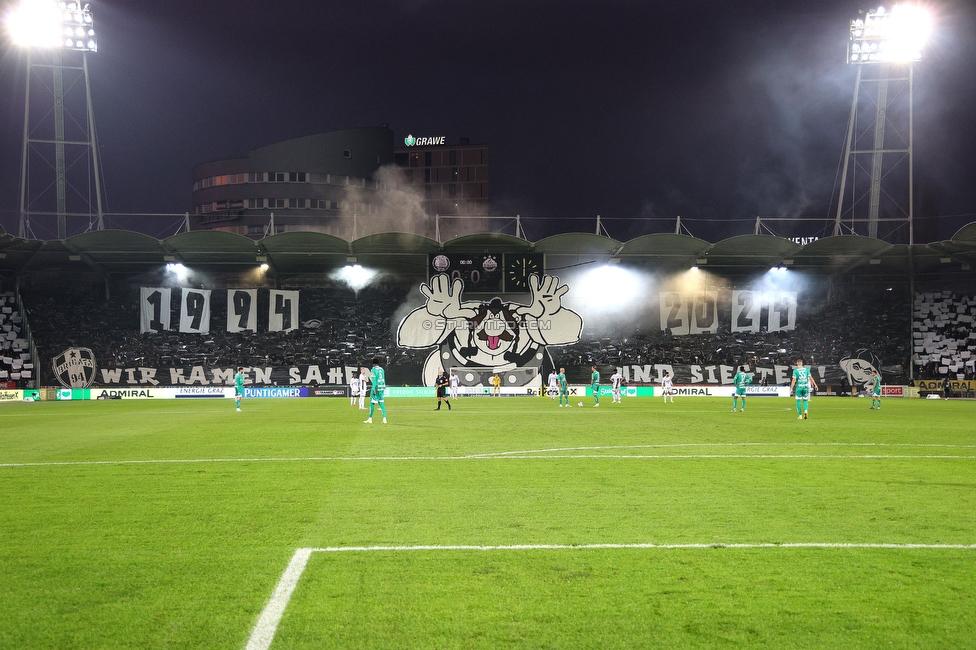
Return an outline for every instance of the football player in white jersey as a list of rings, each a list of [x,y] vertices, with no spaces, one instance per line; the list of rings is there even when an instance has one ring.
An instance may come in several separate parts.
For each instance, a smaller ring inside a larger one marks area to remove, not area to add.
[[[358,371],[353,371],[352,375],[349,381],[350,391],[350,406],[357,406],[361,386]]]
[[[662,390],[665,403],[667,403],[669,397],[672,404],[674,401],[674,389],[672,383],[672,379],[668,371],[665,371],[661,380]]]
[[[365,406],[366,399],[370,392],[371,387],[370,385],[372,376],[370,370],[365,367],[361,367],[359,374],[360,381],[359,404],[359,410],[366,410],[366,404]]]
[[[558,376],[554,368],[548,377],[548,381],[547,394],[551,400],[555,400],[557,395],[559,394],[559,387]]]
[[[621,398],[621,386],[623,378],[618,368],[618,370],[610,377],[611,383],[612,403],[622,403]]]
[[[455,370],[451,370],[449,380],[449,388],[451,400],[452,399],[456,400],[458,395],[459,382],[459,378],[457,375]]]

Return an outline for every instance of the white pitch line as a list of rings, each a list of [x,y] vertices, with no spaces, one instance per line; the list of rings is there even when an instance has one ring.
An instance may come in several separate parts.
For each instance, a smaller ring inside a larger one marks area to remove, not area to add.
[[[662,544],[641,543],[621,544],[607,543],[574,545],[560,544],[480,545],[422,545],[301,548],[296,550],[253,629],[245,650],[268,650],[273,642],[279,624],[292,595],[307,565],[312,553],[417,552],[469,551],[484,552],[498,551],[571,550],[683,550],[716,549],[878,549],[905,550],[976,550],[976,544],[873,543],[849,543],[801,542],[797,543],[706,543]]]
[[[976,550],[976,544],[877,543],[833,543],[821,542],[771,543],[688,543],[666,544],[642,543],[606,543],[573,545],[569,544],[476,545],[426,545],[331,547],[300,549],[315,552],[335,553],[348,552],[468,551],[514,551],[533,550],[646,549],[669,550],[682,550],[720,548],[736,549],[801,548],[837,548],[870,549]]]
[[[267,650],[271,644],[286,607],[292,595],[314,549],[306,548],[301,548],[296,550],[257,622],[244,650]]]
[[[307,462],[416,462],[534,460],[696,460],[746,459],[823,460],[895,460],[916,459],[939,460],[976,460],[976,455],[890,454],[863,454],[859,455],[829,454],[549,454],[538,452],[505,452],[505,454],[450,456],[383,456],[361,457],[316,457],[171,459],[120,460],[0,463],[0,468],[27,468],[146,465],[212,464],[223,463],[284,463]]]
[[[976,448],[976,445],[962,445],[942,443],[863,443],[823,442],[736,442],[731,443],[660,443],[656,444],[565,447],[528,450],[492,452],[471,455],[471,457],[483,457],[524,454],[535,454],[572,451],[589,451],[605,449],[646,449],[669,448],[708,447],[816,447],[901,447],[924,448]]]

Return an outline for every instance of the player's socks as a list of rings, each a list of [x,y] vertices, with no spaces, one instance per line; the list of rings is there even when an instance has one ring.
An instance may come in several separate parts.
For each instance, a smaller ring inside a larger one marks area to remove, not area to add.
[[[445,401],[446,405],[447,403],[448,410],[451,410],[452,408],[450,402],[451,401]]]
[[[798,414],[799,417],[802,418],[802,401],[800,400],[796,400],[796,410]]]
[[[385,403],[381,402],[380,403],[380,408],[383,416],[384,422],[384,424],[387,417],[387,415],[385,407]]]

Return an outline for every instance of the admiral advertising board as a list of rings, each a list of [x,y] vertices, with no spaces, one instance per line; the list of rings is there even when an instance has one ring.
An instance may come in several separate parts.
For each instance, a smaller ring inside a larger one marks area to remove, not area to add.
[[[316,386],[312,387],[308,387],[308,397],[339,397],[343,398],[349,396],[349,388],[346,386]]]

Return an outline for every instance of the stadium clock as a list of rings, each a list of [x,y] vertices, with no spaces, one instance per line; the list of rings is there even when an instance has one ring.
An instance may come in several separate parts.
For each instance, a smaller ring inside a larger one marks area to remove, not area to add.
[[[449,275],[452,280],[461,279],[464,283],[464,291],[469,292],[502,292],[502,255],[498,253],[462,253],[447,252],[429,255],[428,271],[429,277],[442,273]]]
[[[528,278],[534,273],[540,277],[544,274],[544,254],[540,253],[505,254],[505,292],[529,292]]]

